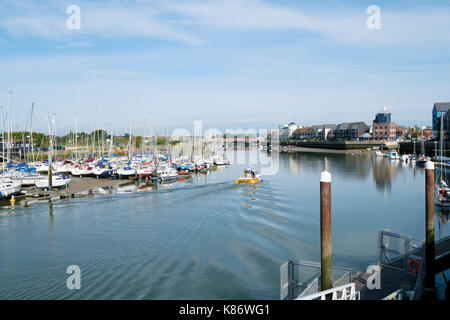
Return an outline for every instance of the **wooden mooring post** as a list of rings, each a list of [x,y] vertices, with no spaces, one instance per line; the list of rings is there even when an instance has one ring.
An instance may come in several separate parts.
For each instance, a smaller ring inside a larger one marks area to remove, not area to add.
[[[320,174],[320,214],[321,236],[321,289],[322,291],[330,289],[333,287],[332,278],[332,245],[331,222],[331,175],[329,172],[325,171]]]
[[[435,189],[434,184],[434,171],[435,167],[433,162],[429,161],[425,165],[426,176],[425,180],[426,188],[425,192],[426,198],[426,232],[425,255],[426,270],[425,281],[425,287],[428,289],[435,289],[435,275],[434,271],[435,255],[435,235],[434,212]]]

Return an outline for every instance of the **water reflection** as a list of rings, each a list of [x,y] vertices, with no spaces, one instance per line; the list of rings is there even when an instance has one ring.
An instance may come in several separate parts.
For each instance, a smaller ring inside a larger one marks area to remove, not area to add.
[[[435,208],[437,223],[436,227],[437,231],[437,239],[442,239],[445,235],[445,228],[448,223],[450,211],[450,208],[443,208],[439,206],[435,206]]]
[[[397,171],[398,160],[393,161],[383,158],[376,158],[373,162],[373,169],[372,169],[374,181],[376,185],[377,190],[381,191],[383,194],[390,193],[392,186],[392,184],[396,177]]]
[[[54,238],[54,222],[53,207],[53,203],[51,202],[49,202],[48,213],[49,211],[49,234],[50,238]]]

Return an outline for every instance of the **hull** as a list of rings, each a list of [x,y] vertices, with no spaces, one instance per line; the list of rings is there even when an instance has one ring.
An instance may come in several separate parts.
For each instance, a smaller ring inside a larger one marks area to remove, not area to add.
[[[20,183],[23,186],[34,186],[36,181],[37,180],[41,179],[41,176],[25,176],[21,177],[15,177],[11,178],[12,181],[16,181]]]
[[[66,179],[65,179],[56,178],[52,179],[52,187],[55,188],[61,188],[65,187],[69,184],[71,180],[70,178]],[[35,184],[37,188],[47,188],[49,187],[49,183],[48,179],[44,178],[36,181]]]
[[[164,181],[178,179],[179,175],[178,174],[174,175],[176,174],[172,174],[168,175],[160,176],[160,178]]]
[[[258,183],[261,181],[261,178],[257,177],[258,178],[249,178],[241,177],[243,178],[238,178],[236,181],[236,183],[240,184],[241,183],[253,184]]]
[[[136,170],[134,169],[127,170],[123,169],[118,169],[117,172],[118,175],[123,176],[132,176],[136,175]]]
[[[77,176],[88,176],[93,174],[93,171],[91,167],[87,167],[89,168],[74,168],[71,170],[71,174]]]
[[[108,176],[112,174],[113,174],[114,170],[112,169],[98,168],[94,168],[92,171],[94,175],[99,176]]]
[[[152,175],[153,171],[154,170],[148,169],[140,169],[136,171],[138,175],[147,176]]]
[[[15,183],[11,182],[12,183],[2,183],[0,187],[0,198],[6,198],[16,194],[20,192],[21,188],[21,186],[19,183]]]
[[[64,165],[60,167],[55,170],[55,173],[71,173],[73,167],[72,166]]]

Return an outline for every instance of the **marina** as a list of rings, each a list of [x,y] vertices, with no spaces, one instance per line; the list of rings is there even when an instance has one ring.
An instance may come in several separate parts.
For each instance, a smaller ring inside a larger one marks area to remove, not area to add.
[[[325,169],[333,173],[333,264],[351,269],[355,274],[378,262],[378,231],[387,229],[419,239],[424,239],[423,225],[424,199],[424,168],[366,154],[357,156],[331,153],[284,153],[249,150],[227,152],[229,160],[244,157],[249,160],[255,155],[279,165],[279,174],[265,176],[259,184],[236,184],[235,180],[248,167],[248,163],[222,166],[205,174],[196,174],[186,180],[169,181],[141,187],[132,181],[73,177],[74,181],[86,181],[82,189],[69,188],[70,193],[92,188],[98,183],[106,187],[87,196],[32,203],[28,206],[5,204],[0,217],[1,240],[0,251],[4,276],[0,292],[1,298],[56,299],[279,299],[281,264],[293,258],[315,261],[320,257],[318,176]],[[83,271],[83,290],[69,292],[65,287],[64,266],[73,263],[73,255]],[[436,208],[436,239],[442,239],[449,235],[448,212]],[[440,296],[444,296],[445,281],[437,274],[436,282]],[[219,291],[210,286],[212,280],[219,286]],[[124,185],[109,185],[124,181]]]
[[[346,313],[373,300],[388,308],[400,301],[418,301],[400,309],[414,313],[423,301],[440,306],[450,299],[450,83],[448,69],[450,1],[381,1],[377,3],[334,1],[227,0],[117,1],[4,1],[0,1],[0,216],[0,300],[20,312],[13,300],[150,300],[143,307],[169,319],[234,318],[277,319],[302,312],[310,304],[313,312],[331,311],[336,316],[333,308],[319,308],[311,301],[342,306],[350,301]]]

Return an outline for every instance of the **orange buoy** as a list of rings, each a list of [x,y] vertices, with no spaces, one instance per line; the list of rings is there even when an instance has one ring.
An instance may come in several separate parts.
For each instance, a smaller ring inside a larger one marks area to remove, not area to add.
[[[408,268],[411,273],[418,274],[420,270],[421,264],[421,262],[417,259],[412,258],[414,259],[410,259],[408,263]]]

